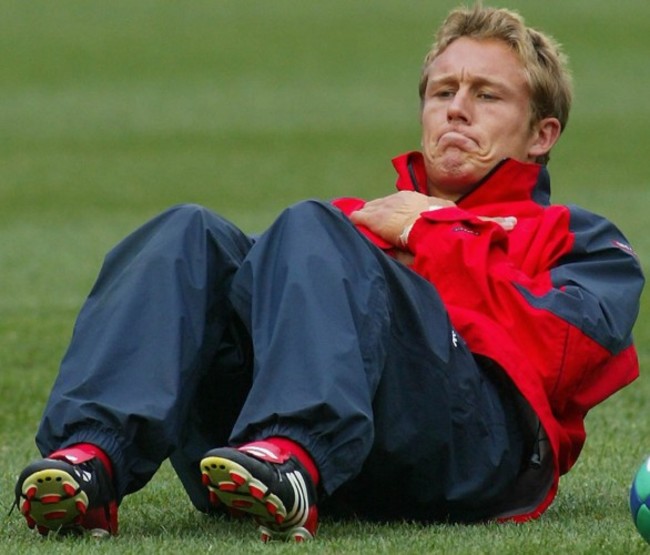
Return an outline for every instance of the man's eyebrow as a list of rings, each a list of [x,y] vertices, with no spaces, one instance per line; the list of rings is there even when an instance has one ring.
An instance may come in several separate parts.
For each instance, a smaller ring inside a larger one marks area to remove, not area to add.
[[[473,87],[489,86],[498,88],[504,90],[510,90],[511,88],[507,82],[488,75],[473,75],[469,78]],[[427,86],[432,84],[437,85],[444,85],[453,84],[463,80],[463,76],[456,73],[447,73],[445,74],[429,76]]]

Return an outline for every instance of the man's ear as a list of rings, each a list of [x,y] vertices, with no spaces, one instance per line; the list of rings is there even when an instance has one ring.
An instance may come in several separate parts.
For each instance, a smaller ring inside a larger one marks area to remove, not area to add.
[[[535,124],[534,128],[532,141],[528,153],[529,159],[534,160],[548,153],[560,137],[561,131],[561,125],[558,119],[553,117],[549,117],[541,120]]]

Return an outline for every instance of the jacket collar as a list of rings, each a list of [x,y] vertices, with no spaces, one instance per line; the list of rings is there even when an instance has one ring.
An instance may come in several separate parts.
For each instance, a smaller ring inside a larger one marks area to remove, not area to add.
[[[550,205],[550,177],[545,166],[533,163],[524,163],[511,159],[504,159],[498,164],[468,193],[458,200],[457,204],[466,208],[502,202],[531,201],[543,205]],[[427,177],[423,157],[420,152],[413,151],[401,155],[393,159],[393,164],[398,174],[396,187],[400,190],[414,190],[427,195]]]

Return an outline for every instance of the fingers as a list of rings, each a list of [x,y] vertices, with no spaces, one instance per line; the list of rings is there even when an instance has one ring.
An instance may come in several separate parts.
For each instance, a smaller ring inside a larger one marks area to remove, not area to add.
[[[506,217],[479,217],[480,220],[485,221],[490,221],[496,223],[501,226],[504,230],[508,231],[513,230],[517,223],[517,218],[513,216],[508,216]]]

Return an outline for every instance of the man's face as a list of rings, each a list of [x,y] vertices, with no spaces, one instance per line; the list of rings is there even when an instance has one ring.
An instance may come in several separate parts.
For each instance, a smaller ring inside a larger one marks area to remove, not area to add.
[[[429,183],[429,194],[455,201],[466,193],[501,160],[507,157],[522,161],[534,161],[535,155],[531,152],[536,139],[536,130],[531,128],[530,95],[522,64],[516,54],[500,40],[478,40],[462,37],[449,45],[428,67],[428,80],[422,107],[422,146]]]

